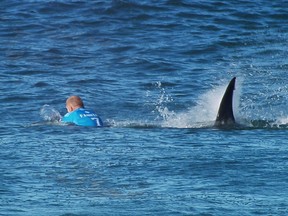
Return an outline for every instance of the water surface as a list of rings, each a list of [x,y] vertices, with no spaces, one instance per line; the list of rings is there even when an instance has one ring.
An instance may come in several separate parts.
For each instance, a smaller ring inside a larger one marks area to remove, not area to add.
[[[0,7],[0,62],[1,120],[0,131],[0,215],[186,215],[286,215],[288,211],[287,198],[287,107],[287,30],[288,6],[286,1],[269,2],[259,1],[207,1],[203,2],[183,1],[122,1],[118,0],[104,1],[32,1],[3,0]],[[66,98],[74,94],[81,96],[87,107],[95,110],[109,127],[99,128],[86,128],[62,125],[44,121],[40,114],[41,107],[48,104],[64,115]],[[237,76],[234,106],[236,120],[245,124],[241,128],[217,129],[212,127],[223,92],[230,79]]]

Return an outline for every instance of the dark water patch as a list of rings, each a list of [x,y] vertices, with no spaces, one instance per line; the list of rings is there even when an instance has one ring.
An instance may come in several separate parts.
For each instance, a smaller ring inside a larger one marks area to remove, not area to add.
[[[282,9],[281,9],[275,13],[272,13],[269,17],[278,22],[280,22],[284,21],[288,19],[288,16],[287,11],[286,11]],[[288,6],[287,4],[286,6]],[[284,7],[283,5],[282,7]]]
[[[28,76],[43,75],[43,71],[35,70],[31,69],[33,70],[27,70],[21,71],[20,75]]]
[[[193,12],[193,11],[185,12],[187,11],[183,12],[179,12],[175,15],[178,16],[180,18],[185,18],[185,19],[188,25],[189,22],[187,22],[192,20],[197,23],[201,21],[199,20],[205,20],[209,21],[209,20],[214,17],[213,16],[208,14],[194,13]]]
[[[254,21],[260,21],[262,17],[262,13],[257,11],[256,12],[248,11],[245,12],[241,11],[236,11],[234,12],[233,12],[229,15],[236,17],[234,18],[238,18],[243,21],[245,20],[249,21],[248,20],[256,22]]]
[[[42,88],[50,85],[46,82],[41,81],[36,83],[33,85],[33,87]]]
[[[109,48],[110,51],[115,52],[127,52],[135,49],[137,47],[130,45],[126,46],[117,46]]]
[[[30,55],[32,53],[26,50],[21,49],[17,48],[19,49],[15,49],[7,53],[7,57],[14,60],[14,59],[16,60],[21,58],[21,59],[25,57]]]
[[[28,36],[32,36],[32,37],[36,34],[38,34],[42,32],[42,31],[46,29],[46,28],[47,27],[40,23],[36,23],[38,21],[36,20],[34,21],[28,22],[26,24],[13,26],[13,27],[10,26],[6,28],[9,29],[9,31],[13,31],[18,33],[17,37],[19,37],[19,34],[21,34],[22,38],[20,39],[25,40]],[[38,38],[38,40],[42,39],[40,38]],[[36,41],[37,39],[37,38],[35,39]],[[32,22],[36,22],[34,23]]]
[[[216,25],[211,24],[207,24],[202,26],[201,25],[201,29],[206,30],[204,31],[218,32],[222,29],[220,28]]]
[[[232,48],[243,47],[241,46],[247,45],[247,41],[243,41],[242,38],[238,37],[239,38],[230,38],[228,41],[227,39],[225,40],[222,39],[217,42],[218,45],[225,48]]]
[[[72,11],[86,6],[84,5],[87,3],[80,1],[74,1],[70,2],[62,1],[48,1],[50,2],[46,2],[40,6],[37,10],[38,13],[48,15],[52,15],[61,13],[65,15],[68,12],[74,12]]]
[[[192,4],[189,4],[189,3],[182,0],[176,1],[178,0],[167,0],[165,3],[165,5],[170,6],[177,7],[181,6],[179,7],[185,7],[183,8],[188,7]]]
[[[77,86],[88,85],[90,84],[95,85],[95,86],[100,84],[105,85],[109,84],[113,85],[113,84],[117,83],[117,81],[112,79],[95,78],[89,78],[85,79],[81,79],[70,81],[67,82],[68,85],[73,85]]]
[[[69,213],[65,213],[60,215],[61,216],[83,216],[87,214],[81,214]]]
[[[266,56],[266,55],[271,56],[279,54],[283,52],[283,50],[277,48],[275,49],[272,48],[268,49],[264,48],[266,49],[260,49],[255,52],[255,55]]]
[[[164,11],[163,7],[160,6],[162,5],[154,4],[147,4],[144,2],[139,3],[141,2],[122,1],[113,1],[111,5],[105,11],[106,14],[112,14],[123,13],[127,15],[129,15],[134,12],[135,13],[140,13],[142,10],[143,12],[148,11],[159,12]]]
[[[182,52],[183,54],[188,55],[192,55],[190,56],[197,55],[205,55],[209,53],[213,53],[218,52],[216,51],[220,48],[216,46],[211,44],[211,45],[204,44],[200,44],[196,46],[195,46],[190,50]]]
[[[4,103],[5,102],[9,103],[12,102],[19,102],[17,103],[22,102],[27,102],[31,100],[31,98],[27,96],[23,96],[20,95],[16,96],[11,96],[5,97],[2,99]]]
[[[64,54],[63,50],[59,48],[54,48],[56,47],[52,48],[51,48],[46,51],[48,53],[60,55],[60,54]]]

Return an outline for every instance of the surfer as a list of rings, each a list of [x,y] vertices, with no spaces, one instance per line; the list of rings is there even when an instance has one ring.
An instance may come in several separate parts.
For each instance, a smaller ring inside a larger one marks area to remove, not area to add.
[[[62,122],[71,123],[81,126],[92,126],[99,127],[103,126],[103,123],[101,119],[94,111],[84,108],[84,104],[82,100],[79,96],[70,96],[66,101],[66,108],[68,112],[62,119]]]

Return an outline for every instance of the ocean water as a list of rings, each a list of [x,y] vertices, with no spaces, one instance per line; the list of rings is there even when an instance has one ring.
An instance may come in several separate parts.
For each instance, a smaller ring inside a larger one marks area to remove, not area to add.
[[[0,215],[10,216],[35,215],[84,216],[89,215],[288,215],[288,112],[287,107],[288,97],[287,52],[288,32],[288,2],[283,0],[271,1],[235,1],[145,0],[141,1],[125,0],[88,1],[64,0],[2,0],[0,6],[0,91],[1,108],[0,143]],[[65,100],[71,95],[82,96],[86,107],[93,109],[101,116],[106,126],[102,128],[91,128],[63,125],[52,120],[65,114]],[[213,128],[220,100],[229,81],[233,76],[237,76],[234,104],[234,114],[241,127],[221,129]]]

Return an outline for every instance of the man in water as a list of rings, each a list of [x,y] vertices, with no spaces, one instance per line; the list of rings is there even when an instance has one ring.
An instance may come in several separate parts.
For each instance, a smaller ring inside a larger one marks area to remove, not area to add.
[[[103,126],[103,123],[101,119],[94,111],[90,110],[84,108],[84,104],[82,100],[79,96],[70,96],[66,101],[66,108],[68,112],[62,119],[62,122],[73,123],[76,125],[83,126],[92,126],[99,127]]]

